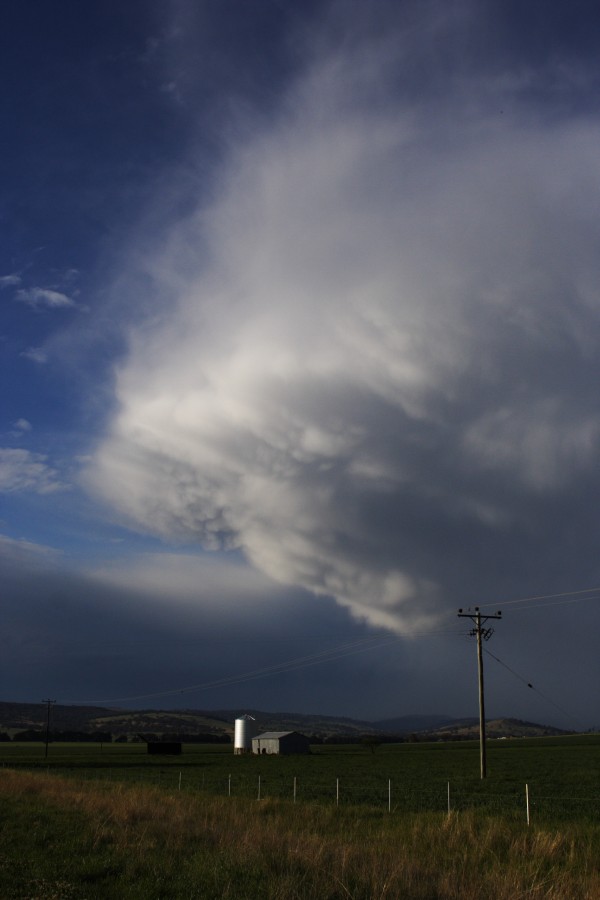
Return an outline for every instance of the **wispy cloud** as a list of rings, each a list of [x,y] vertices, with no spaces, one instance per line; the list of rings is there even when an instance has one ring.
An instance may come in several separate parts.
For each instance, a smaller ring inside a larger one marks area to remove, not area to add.
[[[26,565],[30,568],[39,564],[44,565],[61,557],[63,553],[55,548],[21,539],[16,539],[0,533],[0,561],[4,564],[8,563],[17,568]]]
[[[206,554],[200,556],[191,554],[162,552],[130,556],[125,560],[118,560],[88,572],[89,577],[120,590],[135,591],[145,597],[178,606],[196,602],[201,595],[204,607],[225,615],[248,604],[254,608],[262,598],[271,597],[277,589],[272,581],[239,560]]]
[[[46,351],[39,347],[30,347],[20,353],[20,356],[42,365],[48,361],[48,355]]]
[[[16,292],[15,299],[35,309],[45,308],[52,309],[57,309],[77,306],[71,297],[64,293],[54,290],[37,287],[27,288]]]
[[[0,289],[18,286],[22,281],[21,277],[18,273],[14,273],[4,276],[0,276]]]
[[[170,538],[192,538],[209,548],[240,547],[253,564],[273,578],[331,596],[371,623],[410,632],[439,610],[471,571],[471,585],[502,571],[507,552],[543,567],[552,556],[547,505],[555,509],[554,528],[574,513],[567,496],[595,496],[599,485],[600,411],[597,403],[600,263],[598,198],[600,121],[594,111],[572,116],[543,92],[548,66],[515,79],[509,67],[481,60],[445,79],[433,49],[450,28],[458,48],[469,4],[458,18],[423,16],[418,29],[399,19],[395,31],[335,45],[312,56],[303,76],[283,99],[280,114],[232,149],[221,172],[215,203],[184,222],[173,222],[164,256],[147,260],[147,271],[160,283],[180,286],[176,306],[154,326],[134,329],[130,352],[117,377],[118,410],[88,478],[132,523]],[[177,266],[196,247],[203,264],[182,273]]]
[[[61,481],[57,470],[48,464],[46,456],[23,449],[7,448],[0,448],[0,493],[12,493],[30,491],[41,494],[48,494],[65,488],[65,484]]]
[[[12,430],[8,433],[11,438],[18,439],[22,439],[24,435],[32,431],[32,425],[27,419],[21,418],[12,423]]]

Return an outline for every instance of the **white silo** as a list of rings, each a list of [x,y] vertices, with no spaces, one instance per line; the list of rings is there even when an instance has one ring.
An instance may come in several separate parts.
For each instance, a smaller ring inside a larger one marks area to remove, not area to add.
[[[240,754],[251,753],[252,749],[252,740],[254,729],[253,724],[255,720],[252,716],[246,714],[240,717],[235,720],[234,739],[234,754]]]

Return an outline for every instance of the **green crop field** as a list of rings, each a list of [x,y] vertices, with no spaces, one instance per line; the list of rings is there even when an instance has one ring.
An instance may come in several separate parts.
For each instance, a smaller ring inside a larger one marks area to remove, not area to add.
[[[600,895],[600,738],[592,735],[559,738],[489,742],[487,780],[479,780],[479,752],[477,743],[381,745],[375,752],[356,746],[317,746],[309,757],[235,757],[230,746],[185,745],[182,756],[148,756],[145,744],[51,744],[46,758],[43,744],[0,744],[0,896],[5,900],[177,900],[183,898],[244,900],[258,894],[270,900],[371,900],[377,898],[416,900],[478,900],[492,896],[497,900],[596,900]],[[531,822],[526,824],[524,784],[531,791]]]
[[[525,784],[529,789],[531,817],[539,821],[600,820],[600,735],[584,735],[567,737],[488,741],[488,778],[482,782],[479,776],[479,746],[477,742],[381,745],[374,751],[356,745],[314,747],[310,756],[235,756],[228,745],[185,745],[181,756],[148,756],[145,744],[50,744],[47,757],[41,744],[0,744],[0,765],[36,769],[69,776],[157,786],[169,790],[206,793],[213,796],[283,799],[341,805],[367,805],[399,811],[444,811],[449,807],[455,811],[474,807],[498,814],[521,817],[525,814]]]

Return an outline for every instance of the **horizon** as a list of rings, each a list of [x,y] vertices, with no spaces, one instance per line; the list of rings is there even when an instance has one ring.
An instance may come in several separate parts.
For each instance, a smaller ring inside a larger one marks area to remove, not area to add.
[[[95,709],[105,711],[128,713],[148,713],[183,714],[195,714],[209,718],[214,715],[214,720],[232,726],[237,719],[245,715],[260,716],[264,718],[291,717],[346,722],[369,725],[382,725],[404,720],[415,722],[429,720],[431,725],[422,729],[423,733],[437,731],[453,725],[479,725],[478,715],[450,716],[439,713],[411,713],[372,719],[332,713],[303,713],[296,711],[279,709],[271,710],[243,707],[244,713],[240,707],[210,709],[203,707],[164,708],[160,707],[148,707],[92,706],[72,704],[65,705],[51,700],[53,711],[60,708],[71,709]],[[574,728],[564,729],[549,722],[535,722],[508,715],[495,715],[494,718],[486,716],[486,724],[497,722],[513,722],[526,726],[562,730],[566,734],[575,733],[595,733],[598,729],[596,725],[587,729],[579,730]],[[47,701],[13,701],[1,700],[0,704],[26,706],[42,707],[46,716]],[[222,718],[230,714],[231,720]],[[439,720],[435,724],[430,720]]]

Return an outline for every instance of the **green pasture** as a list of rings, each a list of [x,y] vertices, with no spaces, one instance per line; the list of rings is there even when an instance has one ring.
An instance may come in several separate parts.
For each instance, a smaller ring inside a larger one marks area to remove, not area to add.
[[[156,786],[170,792],[203,793],[219,797],[293,800],[297,803],[310,802],[343,806],[369,806],[397,812],[446,811],[449,791],[451,810],[477,809],[522,820],[525,814],[525,784],[529,785],[531,818],[539,822],[600,820],[600,735],[580,735],[564,737],[488,741],[488,779],[479,779],[479,746],[477,742],[396,744],[379,746],[375,752],[358,745],[316,745],[309,756],[235,756],[230,745],[184,745],[181,756],[149,756],[145,744],[50,744],[46,758],[43,743],[0,743],[0,767],[38,770],[91,780]]]

